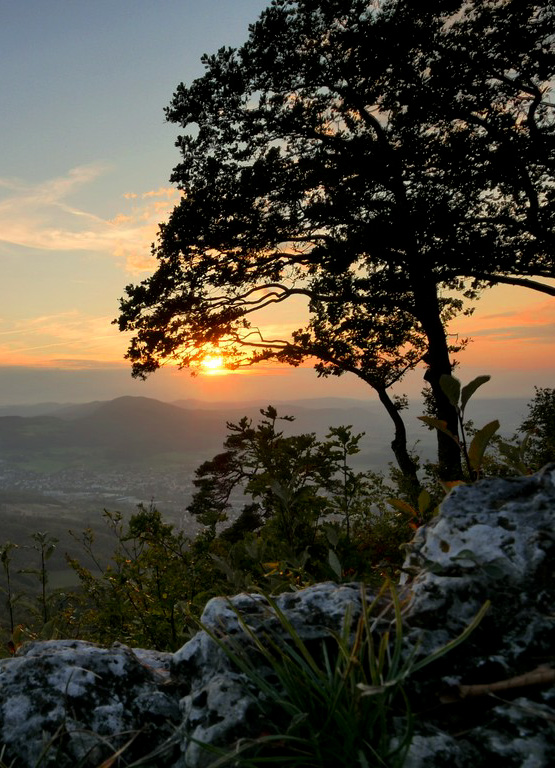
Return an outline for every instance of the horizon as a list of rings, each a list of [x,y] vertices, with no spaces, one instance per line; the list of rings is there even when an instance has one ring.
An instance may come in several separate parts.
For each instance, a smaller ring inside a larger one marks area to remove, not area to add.
[[[196,399],[182,399],[167,401],[149,397],[125,395],[117,398],[77,403],[48,402],[23,405],[0,405],[0,419],[18,417],[24,421],[47,418],[59,422],[73,422],[88,421],[93,413],[95,422],[108,416],[109,422],[115,424],[128,423],[136,427],[146,420],[150,424],[151,414],[156,413],[156,421],[167,426],[173,424],[177,418],[176,409],[194,417],[216,415],[221,429],[222,443],[225,425],[246,415],[255,424],[259,421],[261,412],[269,406],[274,407],[280,417],[291,416],[293,423],[283,423],[279,429],[292,434],[310,432],[318,433],[323,438],[329,427],[348,424],[363,435],[362,452],[366,457],[378,448],[382,459],[392,460],[394,456],[389,454],[390,442],[394,435],[393,423],[379,401],[371,401],[354,398],[330,397],[280,399],[229,401],[204,401]],[[465,418],[478,426],[489,422],[494,415],[500,422],[499,435],[510,440],[515,438],[528,414],[531,400],[523,397],[479,397],[479,389],[466,410]],[[402,413],[409,443],[420,456],[427,456],[436,439],[418,418],[424,411],[424,404],[413,401]],[[13,427],[13,422],[6,422],[7,434]]]
[[[241,406],[258,407],[262,402],[258,399],[226,400],[206,400],[190,397],[167,400],[152,396],[138,395],[118,395],[118,396],[95,400],[67,401],[48,400],[25,403],[0,403],[0,411],[8,409],[41,407],[39,406],[60,407],[76,407],[89,405],[110,403],[120,400],[152,401],[168,405],[178,405],[182,408],[191,407],[204,407],[215,410],[226,407],[237,407]],[[294,404],[298,406],[313,404],[318,407],[333,408],[345,406],[354,407],[367,407],[374,406],[378,408],[382,407],[378,400],[369,400],[358,397],[332,396],[323,395],[316,397],[302,397],[276,398],[268,405]],[[482,396],[478,393],[473,395],[472,403],[481,402],[525,401],[527,397],[521,396]],[[408,409],[414,407],[416,402],[409,402]]]
[[[285,368],[270,371],[255,371],[248,375],[233,373],[221,376],[203,374],[193,377],[186,371],[163,369],[152,376],[145,382],[132,379],[129,370],[125,365],[77,370],[7,366],[0,366],[0,406],[20,406],[51,402],[73,404],[109,400],[125,396],[148,397],[167,402],[190,399],[208,403],[258,401],[263,405],[273,400],[324,399],[354,399],[362,402],[379,403],[376,393],[366,384],[349,375],[319,380],[310,368]],[[475,398],[491,400],[507,398],[532,399],[535,387],[553,388],[553,376],[550,369],[507,371],[461,365],[453,374],[465,384],[480,374],[488,374],[492,377]],[[422,371],[411,372],[393,391],[398,394],[407,394],[411,403],[422,403]]]
[[[146,383],[132,380],[124,356],[129,340],[111,324],[127,283],[143,280],[154,268],[149,246],[180,195],[167,181],[180,156],[174,145],[178,130],[165,122],[163,112],[180,82],[188,83],[202,74],[201,53],[213,53],[222,45],[238,46],[246,39],[248,27],[268,4],[267,0],[208,0],[201,6],[191,0],[167,0],[163,8],[144,0],[100,0],[96,3],[30,0],[6,10],[0,46],[4,88],[3,139],[8,148],[0,177],[0,278],[3,287],[0,317],[0,404],[32,403],[52,399],[56,393],[66,402],[81,402],[124,395],[153,396],[159,399],[194,397],[210,401],[276,398],[292,391],[304,397],[358,397],[374,401],[377,395],[351,375],[320,380],[306,364],[296,369],[269,365],[224,375],[202,374],[193,380],[186,373],[168,369],[153,374]],[[471,338],[469,346],[456,356],[460,364],[454,374],[465,383],[480,374],[491,374],[490,396],[533,397],[533,386],[550,387],[555,379],[555,301],[525,288],[499,286],[485,290],[472,315],[455,317],[448,330],[454,339]],[[266,316],[267,329],[286,331],[301,326],[305,307],[297,302]],[[421,367],[392,390],[419,400],[423,371]]]

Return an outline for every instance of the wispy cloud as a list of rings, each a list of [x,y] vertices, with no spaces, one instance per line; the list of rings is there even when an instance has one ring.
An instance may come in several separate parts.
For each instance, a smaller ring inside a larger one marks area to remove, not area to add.
[[[553,342],[555,338],[555,322],[549,322],[551,323],[539,324],[532,326],[527,325],[500,327],[477,330],[472,333],[473,337],[487,338],[499,341],[512,341],[517,340],[535,343],[543,341]]]
[[[36,364],[39,360],[43,364],[53,364],[51,354],[57,355],[57,362],[79,358],[81,360],[122,360],[125,341],[111,323],[111,318],[104,316],[93,316],[74,310],[66,312],[29,318],[14,322],[9,326],[5,323],[0,335],[0,364]]]
[[[552,299],[544,301],[537,301],[511,311],[482,316],[477,323],[470,322],[466,331],[473,338],[487,339],[498,341],[517,341],[535,343],[552,343],[555,339],[555,303]]]
[[[156,237],[158,224],[165,219],[180,197],[175,188],[162,188],[141,193],[126,193],[122,206],[125,210],[115,213],[111,219],[105,219],[70,204],[71,195],[97,180],[107,169],[99,164],[73,168],[67,175],[33,185],[14,179],[0,179],[0,241],[34,249],[50,251],[89,251],[114,256],[128,271],[138,272],[153,268],[150,246]]]

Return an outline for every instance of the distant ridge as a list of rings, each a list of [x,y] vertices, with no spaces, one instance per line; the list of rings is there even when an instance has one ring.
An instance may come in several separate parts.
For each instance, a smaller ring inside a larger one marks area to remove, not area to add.
[[[42,402],[44,403],[13,405],[8,405],[0,406],[0,417],[7,416],[16,416],[29,417],[52,414],[56,414],[61,409],[72,406],[53,402]]]
[[[359,408],[382,409],[381,405],[377,400],[334,397],[325,397],[321,398],[304,398],[294,399],[270,398],[242,401],[205,401],[197,399],[177,399],[171,403],[185,409],[218,410],[227,409],[235,411],[242,409],[261,409],[271,405],[277,408],[293,406],[300,408],[320,409],[331,408],[343,409],[348,408]]]
[[[131,459],[156,453],[207,449],[223,438],[225,426],[217,413],[186,410],[151,398],[126,396],[96,404],[94,408],[88,408],[80,418],[75,415],[70,423],[72,435],[80,442],[104,448],[108,454],[120,460]]]
[[[95,401],[76,405],[36,404],[35,410],[46,409],[39,415],[21,415],[29,412],[26,407],[16,415],[12,406],[9,415],[0,415],[0,459],[9,460],[17,451],[21,457],[28,453],[48,455],[54,451],[67,453],[91,450],[110,461],[133,462],[155,454],[175,452],[219,452],[226,434],[226,421],[236,421],[245,414],[256,423],[260,409],[268,406],[260,401],[207,403],[194,400],[180,400],[169,403],[146,397],[124,396],[105,401]],[[294,424],[282,423],[285,433],[316,432],[320,438],[326,435],[330,426],[351,425],[355,431],[366,433],[362,446],[365,457],[373,456],[377,465],[384,466],[393,458],[389,447],[394,431],[385,411],[378,402],[336,398],[273,401],[279,415],[295,416]],[[472,401],[468,408],[468,416],[477,427],[497,417],[501,423],[501,434],[511,437],[526,414],[526,401],[522,398],[496,398]],[[410,445],[426,455],[433,448],[434,437],[416,417],[421,413],[421,405],[416,403],[405,412]]]
[[[0,416],[0,457],[8,461],[35,455],[47,456],[64,452],[68,457],[87,451],[119,463],[134,462],[155,454],[174,452],[208,451],[222,442],[225,431],[225,423],[218,412],[187,411],[172,405],[148,398],[128,396],[106,401],[63,407],[60,415],[22,416]]]

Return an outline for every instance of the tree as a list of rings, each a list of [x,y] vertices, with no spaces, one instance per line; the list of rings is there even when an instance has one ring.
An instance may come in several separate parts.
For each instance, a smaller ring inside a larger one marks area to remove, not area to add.
[[[197,491],[188,510],[216,536],[216,524],[228,520],[228,513],[233,507],[232,496],[239,491],[253,502],[245,505],[240,520],[242,530],[247,520],[252,522],[252,529],[260,528],[263,523],[269,523],[275,530],[276,537],[291,550],[301,551],[313,543],[319,518],[327,510],[328,502],[324,492],[335,470],[336,453],[334,444],[319,442],[313,432],[285,437],[277,428],[277,421],[294,421],[292,416],[279,417],[275,408],[261,409],[262,420],[254,427],[250,418],[244,417],[236,424],[227,423],[229,434],[224,443],[224,452],[205,462],[197,469],[195,484]]]
[[[210,556],[234,586],[240,589],[257,582],[281,589],[286,585],[306,583],[306,579],[335,577],[341,579],[343,572],[370,574],[400,565],[400,547],[413,533],[412,508],[400,499],[402,514],[392,513],[389,503],[396,492],[381,475],[370,472],[356,472],[351,465],[351,458],[359,453],[363,433],[353,433],[351,426],[331,427],[325,440],[319,440],[313,432],[285,436],[278,428],[279,422],[295,420],[290,416],[278,416],[275,408],[268,406],[257,424],[245,416],[237,424],[229,423],[223,451],[197,469],[194,483],[197,490],[188,509],[204,527],[195,540],[208,543]],[[231,525],[220,526],[235,517]]]
[[[526,418],[520,426],[519,431],[529,433],[525,451],[525,459],[528,465],[535,471],[540,469],[549,462],[555,462],[555,389],[535,387],[535,396],[528,404],[528,413]]]
[[[183,641],[183,632],[187,619],[187,610],[201,589],[197,589],[194,556],[190,542],[182,532],[174,532],[172,525],[165,522],[156,507],[139,505],[136,513],[126,522],[121,513],[104,511],[104,517],[115,538],[115,547],[108,564],[102,565],[95,552],[93,531],[87,528],[78,539],[88,559],[94,564],[96,573],[83,565],[77,559],[66,556],[69,563],[79,577],[80,585],[71,613],[71,622],[79,636],[106,643],[116,641],[151,647],[158,650],[177,649]],[[205,584],[208,572],[208,568],[197,581]]]
[[[184,193],[153,249],[159,263],[156,273],[139,285],[130,285],[120,307],[119,329],[135,332],[128,353],[135,376],[144,377],[169,360],[188,367],[204,357],[207,347],[218,346],[235,365],[250,348],[250,363],[273,357],[295,365],[316,356],[319,375],[353,372],[376,389],[393,419],[396,411],[386,389],[422,360],[439,416],[456,435],[457,415],[438,382],[453,369],[445,323],[485,286],[504,281],[549,290],[530,277],[553,277],[554,159],[554,119],[547,85],[554,74],[553,5],[521,0],[442,0],[416,5],[404,0],[275,0],[251,28],[249,39],[239,50],[224,48],[203,60],[207,72],[188,87],[179,85],[166,116],[186,129],[177,142],[183,158],[171,177]],[[254,323],[266,309],[302,296],[310,316],[306,325],[281,339],[269,338]],[[440,473],[447,479],[460,475],[460,457],[456,443],[440,432],[438,438]],[[399,458],[413,475],[400,418],[396,419]]]

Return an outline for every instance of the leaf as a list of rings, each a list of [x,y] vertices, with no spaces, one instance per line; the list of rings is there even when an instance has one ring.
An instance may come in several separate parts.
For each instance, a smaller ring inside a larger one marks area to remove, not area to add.
[[[452,433],[447,427],[447,422],[443,420],[436,419],[432,417],[426,416],[419,416],[418,419],[422,421],[430,427],[434,428],[448,435],[452,439],[459,445],[459,438]]]
[[[505,570],[501,567],[494,563],[484,565],[483,569],[484,573],[490,578],[495,579],[499,579],[505,576]]]
[[[401,499],[395,498],[388,498],[388,503],[398,510],[412,517],[416,516],[417,512],[411,505]]]
[[[280,561],[276,561],[272,562],[266,562],[262,563],[263,568],[264,568],[269,572],[264,575],[268,576],[273,575],[278,571],[280,565]]]
[[[228,579],[232,579],[234,575],[234,571],[226,560],[210,552],[210,557],[218,568],[223,572]]]
[[[339,533],[338,529],[330,525],[325,527],[325,534],[329,544],[333,547],[337,547],[339,540]]]
[[[462,388],[461,397],[461,410],[465,411],[464,410],[469,400],[478,388],[490,380],[491,376],[487,375],[483,375],[477,377]]]
[[[440,378],[440,385],[442,390],[450,402],[454,407],[458,408],[461,389],[460,381],[451,375],[443,374]]]
[[[479,562],[476,555],[472,550],[468,549],[461,550],[455,555],[450,559],[455,560],[469,560],[476,564]]]
[[[363,683],[357,683],[356,687],[361,691],[361,696],[365,697],[368,696],[373,696],[381,694],[387,690],[386,685],[370,685]]]
[[[486,425],[476,433],[470,445],[468,452],[468,456],[471,467],[477,472],[479,471],[485,451],[492,437],[499,428],[500,424],[498,420],[494,420]]]
[[[425,513],[429,508],[431,504],[431,496],[427,490],[423,489],[420,493],[418,497],[418,509],[421,515]]]
[[[342,571],[341,565],[336,553],[330,549],[328,553],[328,561],[331,568],[337,577],[341,581]]]

